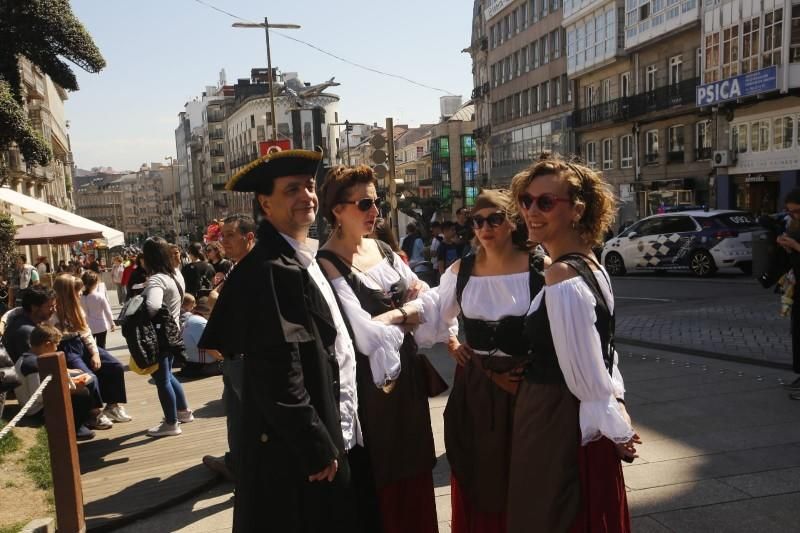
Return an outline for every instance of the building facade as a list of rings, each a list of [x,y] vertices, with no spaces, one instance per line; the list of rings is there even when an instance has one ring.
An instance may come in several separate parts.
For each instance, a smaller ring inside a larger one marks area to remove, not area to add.
[[[121,175],[104,173],[98,173],[75,179],[74,197],[76,214],[104,225],[124,232],[125,222],[123,208],[123,199],[122,188],[119,182]]]
[[[4,175],[5,183],[16,191],[46,202],[62,209],[73,211],[72,185],[73,161],[65,114],[64,103],[67,99],[67,92],[55,83],[37,67],[24,57],[20,57],[19,61],[25,110],[33,127],[51,147],[53,157],[50,164],[44,167],[26,161],[15,144],[0,153],[0,175]],[[16,216],[17,221],[22,225],[31,222],[24,217]],[[14,215],[22,215],[9,205],[6,209]]]
[[[478,95],[484,102],[488,100],[488,126],[480,126],[474,136],[481,147],[486,143],[491,154],[479,156],[481,163],[486,159],[489,169],[487,180],[492,187],[506,187],[514,175],[528,166],[542,151],[573,152],[574,142],[570,122],[573,105],[573,91],[567,76],[567,47],[565,30],[562,26],[563,12],[561,0],[496,0],[482,4],[488,83],[481,83]],[[477,82],[482,82],[480,66],[483,60],[482,41],[478,40],[478,52],[473,52],[473,58],[479,57]]]
[[[756,213],[773,213],[782,209],[785,194],[800,185],[800,146],[798,142],[800,114],[800,2],[796,0],[724,0],[717,2],[706,1],[702,8],[702,54],[704,60],[701,85],[697,94],[697,105],[710,113],[720,132],[715,139],[713,159],[716,201],[718,207],[743,209]]]

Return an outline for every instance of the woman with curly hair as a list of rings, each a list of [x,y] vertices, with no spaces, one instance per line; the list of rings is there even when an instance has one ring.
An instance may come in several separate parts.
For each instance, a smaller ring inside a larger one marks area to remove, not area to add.
[[[601,175],[585,166],[547,155],[513,179],[512,191],[529,231],[529,238],[545,247],[553,262],[545,271],[545,287],[531,303],[526,325],[531,357],[518,393],[513,428],[508,516],[509,532],[630,532],[630,521],[620,460],[632,461],[636,456],[635,444],[640,443],[624,405],[624,385],[617,366],[618,357],[614,347],[614,298],[608,275],[596,260],[591,248],[601,242],[615,215],[615,201]]]

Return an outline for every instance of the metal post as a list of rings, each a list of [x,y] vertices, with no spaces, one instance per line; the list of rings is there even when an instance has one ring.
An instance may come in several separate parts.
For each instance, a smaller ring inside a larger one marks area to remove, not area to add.
[[[269,34],[269,26],[268,19],[266,16],[264,20],[264,26],[266,39],[268,66],[268,77],[270,97],[271,119],[271,130],[272,128],[271,136],[273,142],[277,141],[276,119],[274,97],[273,75],[271,59],[271,54]]]
[[[388,171],[390,203],[392,208],[391,219],[391,225],[395,231],[395,235],[399,238],[398,216],[397,205],[398,200],[396,194],[395,169],[395,158],[393,132],[393,118],[389,117],[386,120],[386,124]]]
[[[86,531],[80,474],[80,466],[78,458],[71,398],[67,381],[67,371],[63,352],[40,355],[38,359],[40,378],[52,375],[52,380],[43,392],[44,408],[53,481],[58,531],[82,533]]]
[[[346,126],[345,131],[346,135],[347,153],[347,166],[349,167],[351,166],[350,149],[350,139],[349,134],[350,136],[349,126],[346,120]]]

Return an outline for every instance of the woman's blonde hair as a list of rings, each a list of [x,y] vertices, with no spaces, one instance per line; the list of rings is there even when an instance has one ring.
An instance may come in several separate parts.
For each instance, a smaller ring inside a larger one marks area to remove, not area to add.
[[[602,178],[602,174],[576,161],[566,159],[556,154],[545,153],[530,167],[514,176],[511,186],[512,194],[515,200],[515,207],[521,216],[518,198],[524,193],[532,181],[539,176],[554,175],[562,177],[568,185],[568,193],[573,205],[584,204],[584,211],[576,225],[576,229],[584,240],[593,246],[602,244],[605,235],[616,217],[616,200],[609,186]]]
[[[84,331],[89,329],[85,316],[80,303],[79,295],[83,287],[83,283],[80,278],[70,274],[61,274],[54,279],[53,288],[56,294],[56,314],[59,325],[64,331]]]

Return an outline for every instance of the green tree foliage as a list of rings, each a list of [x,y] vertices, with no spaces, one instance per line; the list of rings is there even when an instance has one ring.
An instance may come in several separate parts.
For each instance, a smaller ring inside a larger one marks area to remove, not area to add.
[[[34,161],[42,165],[48,164],[51,157],[49,146],[31,126],[24,111],[18,57],[24,56],[37,66],[57,84],[68,91],[78,90],[78,82],[71,68],[62,58],[91,73],[99,72],[106,64],[99,50],[86,30],[74,14],[68,0],[0,0],[0,94],[0,149],[7,147],[11,140],[16,142],[26,160]]]
[[[14,221],[10,214],[6,213],[0,213],[0,275],[5,276],[9,275],[14,264],[13,256],[16,252],[16,245],[14,240],[16,232]]]

